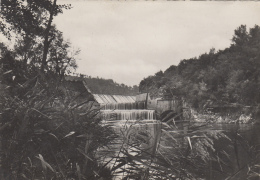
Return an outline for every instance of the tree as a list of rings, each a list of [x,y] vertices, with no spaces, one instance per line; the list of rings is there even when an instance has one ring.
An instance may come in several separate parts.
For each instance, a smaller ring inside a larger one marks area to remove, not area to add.
[[[64,75],[70,71],[70,68],[76,68],[75,59],[75,53],[70,52],[70,44],[63,39],[61,32],[56,29],[52,22],[54,17],[60,13],[62,13],[62,9],[70,7],[66,5],[57,5],[57,0],[3,0],[0,13],[0,31],[10,39],[15,39],[15,43],[13,51],[3,43],[0,43],[0,134],[0,167],[0,179],[68,179],[73,178],[84,179],[91,179],[100,178],[104,168],[100,167],[95,158],[94,153],[96,149],[107,144],[113,137],[113,133],[109,127],[99,125],[101,121],[97,111],[90,108],[91,96],[86,95],[86,91],[80,92],[66,81],[64,79]]]
[[[234,35],[232,39],[232,41],[235,45],[240,46],[245,45],[248,41],[248,33],[246,27],[246,25],[242,25],[236,29]]]
[[[24,37],[28,43],[29,39],[33,39],[39,43],[43,44],[41,55],[42,55],[40,63],[41,69],[42,71],[47,68],[47,56],[51,42],[55,39],[55,29],[52,23],[53,22],[53,18],[63,11],[63,9],[69,9],[71,5],[57,5],[57,0],[46,0],[42,1],[34,0],[19,1],[15,0],[3,0],[1,6],[0,19],[2,20],[0,23],[0,31],[9,38],[11,38],[11,33],[15,33],[19,37]]]

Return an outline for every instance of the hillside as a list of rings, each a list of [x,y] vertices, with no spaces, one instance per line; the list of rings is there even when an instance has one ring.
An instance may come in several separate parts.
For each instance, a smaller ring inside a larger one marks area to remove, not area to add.
[[[173,65],[163,72],[159,71],[154,75],[143,79],[140,83],[139,88],[140,92],[150,92],[153,97],[171,97],[175,96],[185,98],[193,108],[202,109],[208,105],[220,105],[237,104],[245,106],[257,106],[260,102],[260,27],[256,25],[248,30],[243,24],[235,30],[230,47],[216,52],[214,48],[198,57],[181,60],[177,66]]]
[[[79,76],[67,76],[66,79],[68,79],[73,80],[71,79],[78,80],[84,80],[88,87],[91,91],[93,94],[97,94],[116,95],[124,95],[129,96],[138,94],[138,86],[128,86],[124,84],[120,84],[115,82],[111,79],[106,79],[95,77],[88,76],[80,74]]]

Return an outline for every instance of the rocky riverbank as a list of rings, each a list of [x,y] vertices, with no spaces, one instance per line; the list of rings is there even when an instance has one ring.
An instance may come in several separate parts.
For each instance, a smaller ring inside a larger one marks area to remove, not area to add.
[[[191,110],[191,119],[192,119],[196,122],[201,122],[220,123],[226,123],[230,124],[234,123],[245,124],[251,123],[255,123],[259,122],[256,120],[258,119],[256,115],[255,111],[250,111],[244,112],[239,111],[230,113],[222,113],[220,112],[216,113],[208,111],[203,112],[201,113],[197,111],[193,110]]]

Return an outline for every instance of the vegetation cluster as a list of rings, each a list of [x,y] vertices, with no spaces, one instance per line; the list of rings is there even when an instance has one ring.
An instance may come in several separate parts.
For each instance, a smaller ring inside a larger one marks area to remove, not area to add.
[[[118,176],[122,179],[143,179],[141,180],[152,179],[154,180],[169,179],[175,180],[198,179],[204,180],[209,179],[220,180],[224,179],[233,180],[242,180],[246,179],[255,180],[259,179],[259,155],[258,144],[256,138],[256,133],[259,126],[256,126],[254,131],[247,132],[247,135],[240,131],[238,126],[227,132],[215,129],[204,123],[196,124],[192,123],[172,124],[168,122],[160,122],[148,125],[140,121],[132,124],[127,124],[120,129],[123,140],[120,146],[120,151],[115,158],[117,163],[113,163],[112,169],[114,176]]]
[[[81,180],[86,179],[100,179],[102,176],[109,177],[105,168],[99,165],[95,157],[95,153],[98,148],[104,146],[109,143],[114,136],[112,129],[104,125],[101,125],[101,119],[98,114],[98,111],[91,110],[89,103],[92,97],[82,96],[82,93],[71,89],[63,78],[77,67],[75,61],[76,55],[80,52],[72,49],[70,43],[64,40],[61,32],[57,30],[53,22],[54,17],[63,12],[64,9],[70,9],[70,5],[58,5],[56,0],[46,0],[42,1],[36,0],[1,0],[0,23],[0,32],[10,41],[5,43],[1,40],[0,45],[0,179],[34,179],[77,179]],[[13,43],[13,47],[9,46],[10,42]]]
[[[183,97],[191,106],[191,107],[201,111],[214,106],[229,106],[233,105],[238,106],[248,106],[255,107],[259,105],[260,101],[260,93],[259,95],[260,86],[260,26],[256,25],[248,30],[245,25],[240,25],[234,32],[231,45],[226,49],[217,51],[217,53],[213,47],[208,53],[205,53],[197,57],[182,60],[177,66],[173,65],[163,72],[159,71],[155,75],[145,78],[141,81],[139,86],[140,92],[150,92],[153,97]]]

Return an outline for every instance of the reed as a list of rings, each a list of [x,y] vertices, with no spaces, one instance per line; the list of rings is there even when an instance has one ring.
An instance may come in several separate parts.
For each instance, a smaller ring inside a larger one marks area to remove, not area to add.
[[[81,95],[76,93],[65,86],[59,77],[48,74],[44,74],[40,75],[36,73],[35,77],[30,78],[22,84],[15,84],[10,87],[16,95],[10,94],[11,91],[1,84],[0,103],[1,108],[0,121],[0,148],[1,152],[0,161],[0,179],[32,179],[30,180],[41,179],[45,180],[54,179],[58,179],[62,180],[71,179],[97,179],[103,176],[108,177],[109,171],[98,164],[95,158],[95,151],[100,147],[105,146],[114,138],[114,134],[111,128],[101,124],[101,119],[99,115],[99,110],[95,110],[91,109],[91,99],[87,98],[83,100]]]
[[[119,151],[120,156],[117,156],[112,169],[113,172],[118,179],[196,179],[210,177],[210,169],[214,164],[221,171],[222,162],[220,158],[216,152],[217,151],[214,146],[214,141],[222,138],[229,141],[227,136],[223,132],[217,131],[210,131],[206,125],[194,125],[187,123],[175,125],[158,121],[150,126],[137,123],[122,130],[122,132],[127,132],[122,134],[124,140]]]

